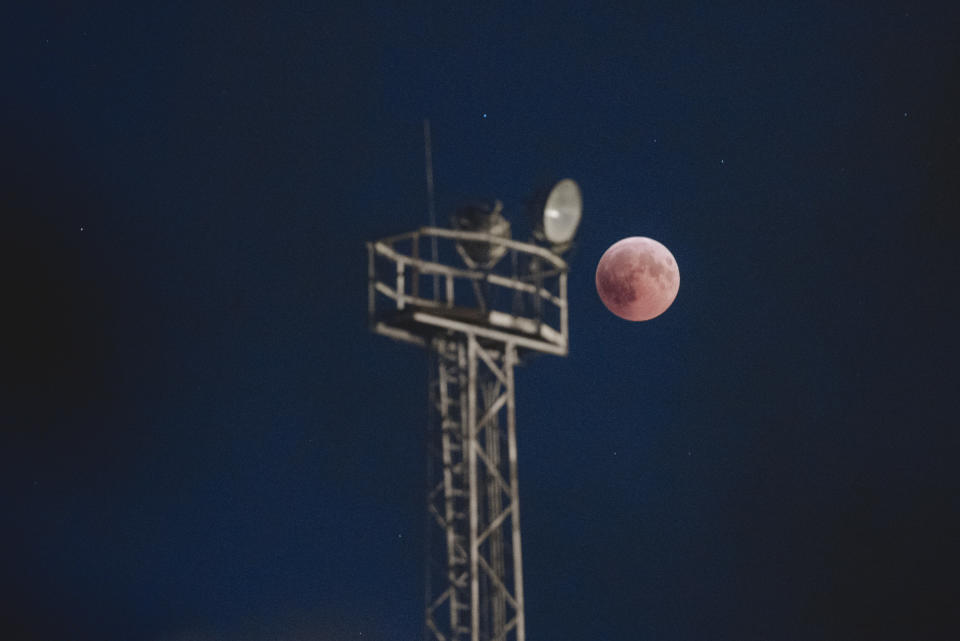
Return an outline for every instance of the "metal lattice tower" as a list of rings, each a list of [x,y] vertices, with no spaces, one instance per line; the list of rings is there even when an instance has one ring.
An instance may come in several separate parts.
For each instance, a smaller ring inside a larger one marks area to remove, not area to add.
[[[566,355],[568,347],[567,265],[558,255],[536,244],[524,243],[485,233],[425,227],[413,232],[368,243],[369,297],[368,311],[372,331],[428,349],[433,364],[429,390],[431,418],[427,436],[428,462],[427,508],[429,525],[426,582],[425,637],[439,641],[525,641],[524,606],[517,459],[514,368],[529,353]],[[492,248],[495,258],[480,268],[467,255],[477,248]],[[435,249],[436,261],[420,259],[420,250],[428,240]]]

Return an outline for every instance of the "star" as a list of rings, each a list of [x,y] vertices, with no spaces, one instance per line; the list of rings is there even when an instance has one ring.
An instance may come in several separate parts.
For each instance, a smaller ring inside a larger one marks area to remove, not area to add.
[[[487,113],[483,113],[482,116],[483,119],[486,119],[487,117]]]

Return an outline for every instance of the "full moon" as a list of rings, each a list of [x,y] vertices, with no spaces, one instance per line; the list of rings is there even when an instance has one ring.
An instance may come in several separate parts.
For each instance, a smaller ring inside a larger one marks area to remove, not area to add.
[[[656,240],[644,237],[628,237],[617,242],[607,249],[599,261],[596,273],[596,287],[602,302],[612,313],[626,320],[643,321],[657,317],[669,308],[676,297],[679,289],[679,272],[676,260],[668,249]]]

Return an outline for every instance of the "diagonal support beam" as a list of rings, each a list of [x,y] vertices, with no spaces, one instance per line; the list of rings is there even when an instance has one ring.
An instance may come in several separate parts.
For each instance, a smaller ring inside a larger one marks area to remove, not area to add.
[[[493,373],[502,385],[507,385],[507,378],[503,371],[494,362],[487,351],[483,347],[478,345],[477,354],[486,365],[492,374]]]
[[[514,608],[518,607],[517,601],[513,597],[510,592],[497,575],[493,568],[491,568],[484,558],[480,555],[479,560],[481,566],[489,577]]]
[[[477,443],[476,447],[476,452],[484,464],[487,472],[496,479],[501,488],[507,495],[511,495],[511,487],[503,477],[495,464],[490,460],[481,446]]]
[[[481,545],[485,539],[494,531],[501,526],[503,522],[512,511],[512,504],[499,514],[496,518],[480,536],[478,540]]]
[[[507,401],[507,394],[501,394],[491,405],[485,412],[477,427],[477,434],[483,431],[491,423],[491,419],[503,408]]]

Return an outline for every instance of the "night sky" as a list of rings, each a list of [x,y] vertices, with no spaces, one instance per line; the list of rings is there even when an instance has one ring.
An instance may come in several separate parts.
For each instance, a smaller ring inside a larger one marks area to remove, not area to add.
[[[439,222],[469,198],[499,198],[519,240],[530,237],[523,206],[534,192],[558,178],[574,177],[584,191],[584,218],[570,259],[571,355],[537,358],[516,371],[527,633],[529,641],[960,639],[960,481],[957,217],[960,213],[960,7],[955,3],[813,2],[527,4],[344,4],[286,1],[258,9],[204,2],[126,3],[24,3],[6,11],[0,107],[0,328],[0,544],[0,637],[13,640],[223,641],[411,641],[421,638],[427,358],[420,350],[371,333],[366,325],[366,241],[427,225],[422,120],[431,118]],[[669,246],[681,268],[680,292],[672,307],[656,320],[633,324],[609,314],[596,296],[593,270],[609,244],[639,234]]]

